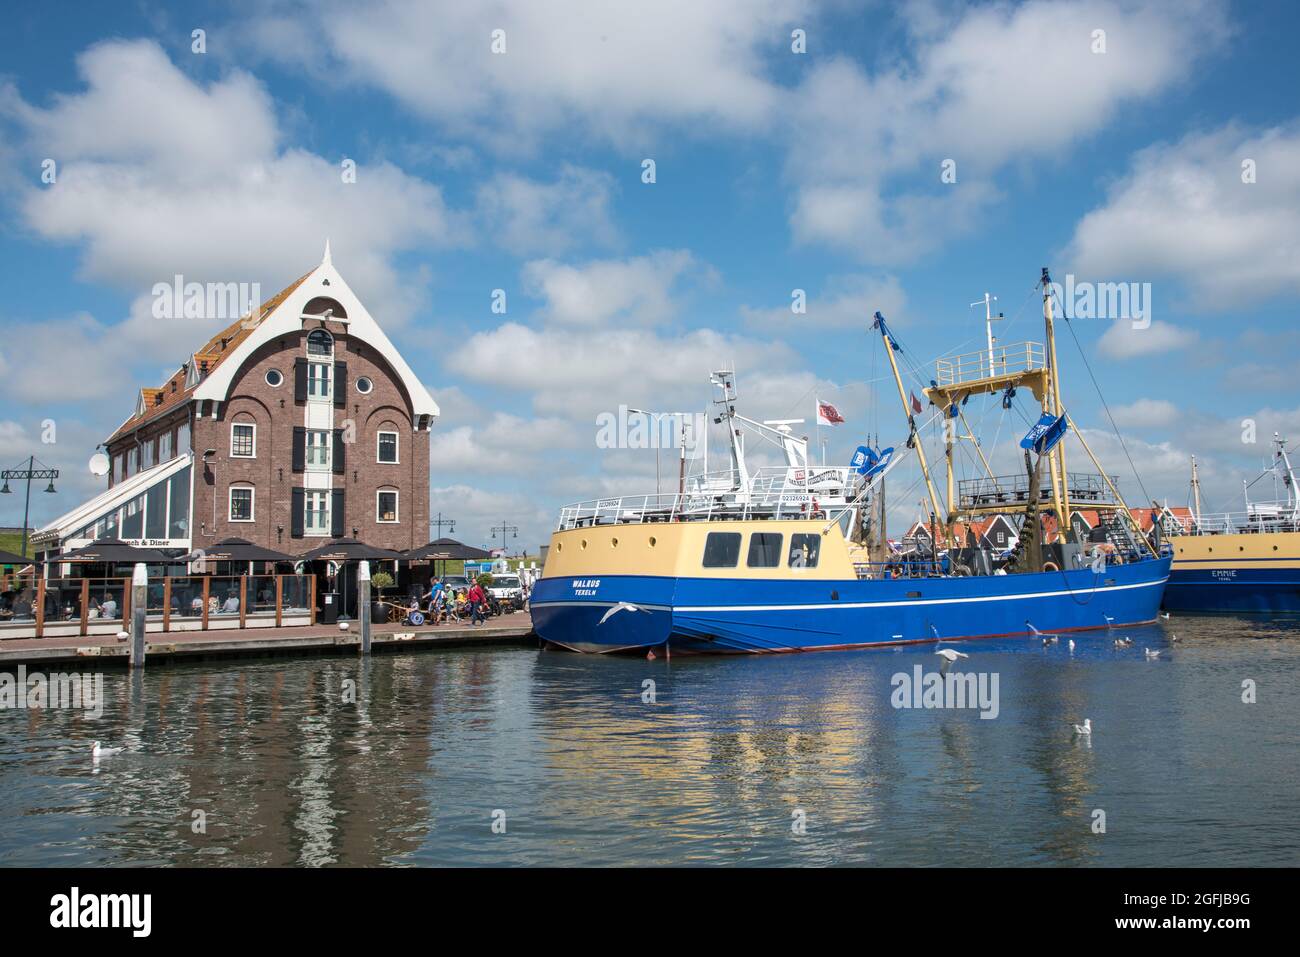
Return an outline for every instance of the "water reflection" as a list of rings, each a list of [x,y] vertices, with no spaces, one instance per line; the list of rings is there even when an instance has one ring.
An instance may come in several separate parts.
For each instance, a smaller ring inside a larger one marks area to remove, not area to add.
[[[1190,618],[1135,632],[1135,649],[1117,653],[1107,633],[1078,637],[1075,652],[1018,641],[976,643],[961,667],[1000,675],[1000,714],[982,721],[976,711],[894,709],[890,675],[938,663],[930,648],[762,658],[599,659],[521,649],[163,667],[138,675],[107,673],[104,717],[96,722],[75,711],[0,711],[0,864],[180,865],[571,864],[1296,864],[1300,835],[1294,811],[1299,649],[1295,624]],[[1166,661],[1146,662],[1141,647],[1168,647],[1170,631],[1183,638]],[[126,751],[93,767],[89,744],[97,739]],[[1072,739],[1071,723],[1092,717],[1093,741]],[[1255,706],[1239,699],[1244,677],[1263,689]],[[1091,830],[1096,809],[1106,811],[1106,834]],[[504,814],[505,833],[492,832],[493,812]],[[654,680],[654,702],[643,701],[646,679]]]

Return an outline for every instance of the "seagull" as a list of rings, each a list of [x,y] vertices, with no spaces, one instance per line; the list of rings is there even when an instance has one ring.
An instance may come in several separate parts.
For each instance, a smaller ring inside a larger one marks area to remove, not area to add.
[[[1144,653],[1147,660],[1154,660],[1160,658],[1162,653],[1159,649],[1154,651],[1148,648],[1144,648]]]
[[[1059,643],[1059,636],[1055,635],[1045,635],[1041,638],[1043,647],[1045,647]]]
[[[1068,643],[1069,650],[1072,652],[1075,650],[1076,644],[1074,640],[1070,639]]]
[[[608,609],[597,624],[602,626],[607,620],[620,611],[627,611],[642,612],[647,611],[638,606],[629,602],[621,601]]]
[[[1176,634],[1172,634],[1174,635],[1171,635],[1171,642],[1176,642],[1180,641],[1180,639]]]
[[[1059,640],[1059,636],[1055,635],[1045,635],[1030,622],[1027,619],[1025,623],[1028,629],[1030,637],[1034,637],[1041,638],[1044,646],[1055,643]]]
[[[1114,640],[1114,646],[1119,649],[1127,648],[1133,646],[1133,642],[1129,637]]]
[[[1075,736],[1090,736],[1092,732],[1091,722],[1090,718],[1085,718],[1082,725],[1074,724],[1073,726]]]
[[[1163,620],[1167,620],[1170,618],[1170,614],[1168,612],[1164,612],[1162,616]]]
[[[952,649],[944,648],[933,652],[944,659],[940,667],[942,673],[947,673],[952,664],[960,658],[969,658],[968,654],[959,652]]]
[[[120,753],[125,749],[118,747],[102,747],[99,741],[94,741],[92,749],[92,757],[97,762],[100,758],[109,757]]]

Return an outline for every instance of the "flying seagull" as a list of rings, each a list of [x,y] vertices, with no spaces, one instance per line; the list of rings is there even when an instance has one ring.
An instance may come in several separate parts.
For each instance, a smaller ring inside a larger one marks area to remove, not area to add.
[[[960,658],[969,658],[968,654],[959,652],[952,649],[944,648],[933,652],[944,659],[940,667],[941,672],[946,674],[950,668],[952,664]]]
[[[608,609],[597,624],[602,625],[615,614],[622,611],[644,612],[647,611],[632,603],[624,601],[621,601]]]
[[[1085,718],[1082,725],[1076,724],[1073,725],[1074,733],[1077,736],[1090,736],[1092,732],[1091,722],[1090,718]]]

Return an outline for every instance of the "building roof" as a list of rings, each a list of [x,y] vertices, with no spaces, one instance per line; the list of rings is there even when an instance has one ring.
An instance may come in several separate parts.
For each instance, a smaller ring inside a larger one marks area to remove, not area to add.
[[[43,526],[31,536],[31,542],[57,544],[70,537],[83,528],[141,494],[158,482],[166,479],[191,464],[191,454],[187,452],[172,459],[131,476],[118,483],[99,495],[87,501]]]
[[[188,376],[189,368],[206,364],[206,373],[210,374],[236,351],[236,346],[247,338],[255,328],[268,318],[312,273],[308,272],[265,302],[257,309],[218,332],[184,364],[159,388],[142,388],[138,396],[135,411],[104,443],[109,444],[156,417],[182,405],[190,399],[201,384],[197,377]]]

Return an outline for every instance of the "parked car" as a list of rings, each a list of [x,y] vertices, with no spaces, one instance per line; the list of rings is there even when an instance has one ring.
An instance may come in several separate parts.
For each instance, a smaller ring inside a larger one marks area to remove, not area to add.
[[[513,611],[523,607],[523,595],[522,584],[518,576],[514,574],[498,574],[493,576],[492,584],[487,590],[493,600],[502,606],[503,610]]]

